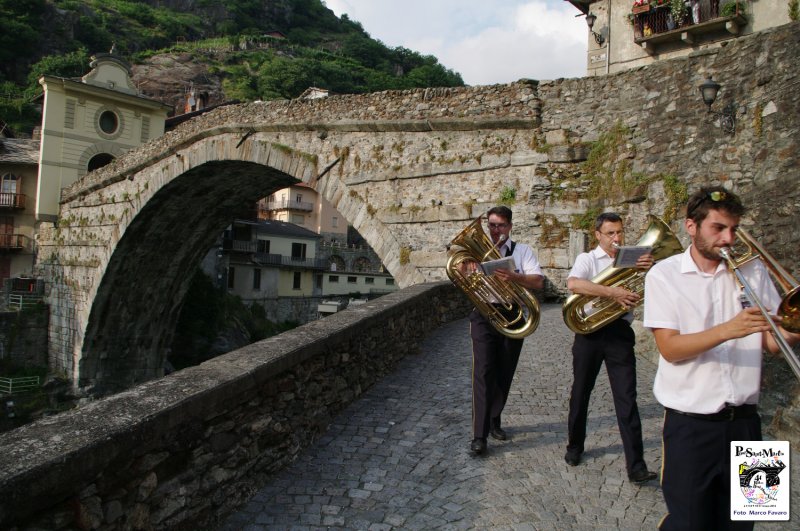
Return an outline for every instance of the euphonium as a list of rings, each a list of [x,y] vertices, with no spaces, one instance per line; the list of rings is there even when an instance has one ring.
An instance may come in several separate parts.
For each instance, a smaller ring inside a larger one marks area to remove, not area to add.
[[[456,246],[461,248],[453,252],[447,261],[446,272],[450,280],[466,294],[475,305],[476,309],[502,334],[511,338],[520,339],[532,334],[539,324],[540,312],[538,301],[527,289],[512,282],[505,282],[495,275],[485,275],[477,265],[482,262],[501,258],[499,251],[486,234],[481,225],[482,215],[466,227],[450,242],[450,246]]]
[[[622,306],[613,299],[573,293],[565,302],[562,309],[564,321],[571,330],[578,334],[586,334],[594,332],[631,310]],[[648,227],[636,245],[652,247],[653,260],[658,261],[683,251],[681,243],[666,223],[659,218],[651,215]],[[635,268],[621,268],[610,266],[595,276],[592,282],[606,286],[624,288],[641,296],[638,305],[643,303],[645,273]]]

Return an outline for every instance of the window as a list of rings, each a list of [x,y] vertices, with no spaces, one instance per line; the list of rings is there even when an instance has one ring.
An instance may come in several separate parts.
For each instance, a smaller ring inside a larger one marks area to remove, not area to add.
[[[302,194],[298,194],[300,193],[296,194],[296,201],[297,203],[301,203],[302,201]]]
[[[365,280],[365,284],[374,284],[374,280],[376,280],[372,277],[366,277]]]
[[[93,171],[102,167],[112,162],[116,158],[112,155],[107,153],[101,153],[92,157],[89,161],[87,165],[87,171]]]
[[[306,244],[302,243],[292,243],[291,259],[296,260],[304,260],[306,257]]]
[[[320,275],[316,275],[315,282],[317,290],[318,289],[322,289],[323,285],[323,275],[319,274]]]
[[[301,289],[301,272],[294,272],[293,285],[293,289]]]
[[[256,290],[260,290],[261,288],[261,269],[257,268],[253,270],[253,289]]]
[[[291,214],[291,223],[293,223],[299,225],[303,225],[306,217],[300,214]]]
[[[332,283],[338,283],[339,281],[339,276],[337,275],[329,275],[329,282]]]
[[[229,267],[228,269],[227,280],[228,280],[227,285],[229,289],[233,289],[235,285],[235,268],[233,267]]]
[[[99,118],[99,125],[102,131],[107,134],[111,135],[117,131],[119,125],[119,121],[117,115],[111,111],[107,110],[102,112]]]
[[[15,201],[18,187],[18,182],[19,178],[13,174],[9,173],[2,176],[2,188],[0,188],[0,206],[10,206],[15,205]]]
[[[338,218],[337,216],[333,216],[332,219],[332,226],[333,228],[337,228],[338,226]]]
[[[388,285],[394,285],[394,279],[392,278],[386,278],[385,280],[385,284]]]
[[[347,282],[350,284],[354,284],[357,283],[357,277],[353,276],[348,276],[347,278]]]
[[[258,241],[257,239],[257,252],[260,253],[268,254],[270,251],[270,240],[263,240],[259,239]]]

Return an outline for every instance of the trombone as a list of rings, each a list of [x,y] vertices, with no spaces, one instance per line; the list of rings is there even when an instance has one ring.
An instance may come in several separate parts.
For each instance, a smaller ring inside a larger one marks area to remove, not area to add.
[[[781,318],[781,325],[785,330],[795,333],[800,332],[800,284],[744,229],[740,227],[737,231],[738,238],[748,249],[739,255],[734,254],[731,248],[721,248],[720,254],[734,274],[739,284],[743,289],[748,299],[758,308],[769,324],[774,338],[786,360],[796,377],[800,380],[800,361],[760,300],[755,294],[739,269],[744,264],[756,258],[760,258],[784,294],[777,313]]]

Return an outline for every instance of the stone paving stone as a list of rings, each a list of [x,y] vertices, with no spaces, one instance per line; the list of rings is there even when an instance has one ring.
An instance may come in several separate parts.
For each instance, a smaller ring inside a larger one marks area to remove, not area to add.
[[[391,373],[333,420],[327,433],[293,463],[260,488],[248,502],[218,526],[222,531],[307,529],[422,530],[434,529],[555,530],[655,529],[666,509],[658,482],[636,487],[628,481],[606,370],[601,370],[590,404],[585,455],[580,467],[570,467],[564,463],[567,406],[571,381],[571,334],[562,321],[560,305],[544,305],[538,330],[526,340],[502,423],[512,440],[502,442],[489,439],[488,455],[476,459],[469,454],[471,408],[471,347],[466,319],[446,325],[428,336],[420,354],[410,355]],[[646,462],[651,470],[660,470],[662,408],[651,395],[656,366],[641,358],[637,362],[639,406],[643,427]],[[800,466],[793,466],[792,499],[800,499]],[[756,530],[789,529],[786,522],[756,523]],[[800,456],[793,452],[792,464],[800,463]]]

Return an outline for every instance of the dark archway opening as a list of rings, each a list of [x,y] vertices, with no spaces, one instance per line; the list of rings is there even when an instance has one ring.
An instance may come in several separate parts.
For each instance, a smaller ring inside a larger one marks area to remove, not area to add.
[[[112,155],[107,153],[101,153],[92,157],[89,161],[86,169],[90,172],[103,167],[107,165],[112,162],[116,158]]]

